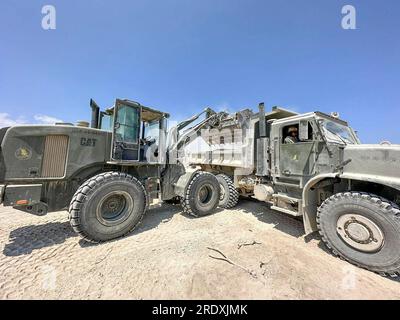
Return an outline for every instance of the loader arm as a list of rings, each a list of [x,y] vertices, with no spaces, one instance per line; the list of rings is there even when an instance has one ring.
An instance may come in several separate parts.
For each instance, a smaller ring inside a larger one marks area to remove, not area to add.
[[[207,108],[200,113],[180,123],[174,127],[170,131],[170,136],[168,148],[168,153],[173,154],[181,150],[185,145],[191,141],[193,137],[197,137],[200,130],[207,128],[214,127],[218,125],[220,120],[227,116],[227,112],[216,112],[209,108]],[[188,129],[184,132],[181,131],[195,121],[203,114],[206,114],[206,118],[202,121],[194,126]],[[177,139],[175,141],[171,141],[173,136]]]

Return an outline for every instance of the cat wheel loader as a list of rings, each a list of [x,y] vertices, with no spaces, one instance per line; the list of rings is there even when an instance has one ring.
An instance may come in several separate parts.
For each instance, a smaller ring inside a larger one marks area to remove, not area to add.
[[[189,136],[196,133],[196,128],[182,132],[186,126],[199,118],[200,114],[180,123],[167,133],[167,124],[168,114],[142,105],[134,101],[117,99],[113,107],[101,111],[98,105],[91,99],[92,116],[91,125],[83,120],[76,125],[65,123],[57,123],[53,125],[20,125],[0,129],[0,203],[32,214],[43,215],[50,212],[68,209],[70,222],[74,230],[87,241],[100,242],[120,237],[130,232],[138,225],[150,203],[157,199],[164,201],[179,199],[185,212],[197,217],[209,214],[218,206],[220,195],[220,187],[216,177],[195,167],[187,169],[182,164],[179,158],[179,154]],[[208,113],[207,121],[202,123],[199,129],[214,118],[212,110],[204,110]]]

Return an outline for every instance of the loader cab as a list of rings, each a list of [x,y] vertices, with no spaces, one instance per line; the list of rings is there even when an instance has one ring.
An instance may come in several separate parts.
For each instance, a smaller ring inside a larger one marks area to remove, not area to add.
[[[112,133],[111,162],[115,163],[136,164],[156,164],[163,163],[165,156],[165,140],[168,114],[142,105],[134,101],[117,99],[113,107],[106,110],[100,113],[99,125],[100,129],[113,132]]]

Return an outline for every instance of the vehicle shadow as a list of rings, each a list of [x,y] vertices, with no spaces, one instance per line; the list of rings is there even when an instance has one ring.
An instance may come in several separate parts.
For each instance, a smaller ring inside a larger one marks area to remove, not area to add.
[[[68,220],[63,222],[50,222],[38,225],[33,225],[20,227],[11,231],[8,238],[9,242],[5,244],[3,251],[4,256],[18,256],[30,254],[35,250],[63,243],[69,238],[78,237],[70,225]],[[129,237],[155,228],[160,224],[168,222],[175,214],[183,213],[180,205],[164,204],[149,208],[143,218],[139,226],[131,233],[124,237]],[[80,238],[79,245],[84,248],[102,244],[88,242]],[[191,219],[191,216],[185,214],[186,217]],[[217,212],[222,211],[218,208]],[[110,242],[120,240],[116,239]]]
[[[128,238],[155,228],[161,224],[166,223],[176,214],[182,212],[180,205],[175,205],[163,203],[164,204],[151,207],[148,209],[139,225],[135,229],[134,231],[124,236],[123,238]],[[80,238],[79,244],[82,248],[86,248],[100,245],[103,243],[91,243],[84,240]],[[122,238],[117,238],[106,242],[111,243],[119,240]]]
[[[180,209],[181,212],[183,216],[184,216],[189,219],[200,219],[208,217],[210,215],[200,216],[196,217],[186,213],[181,210],[183,209]],[[221,208],[216,208],[212,213],[211,215],[217,214],[223,211],[225,209]]]
[[[204,217],[194,217],[183,212],[180,204],[172,204],[164,203],[149,209],[144,216],[140,224],[133,232],[126,235],[123,238],[131,237],[141,233],[155,228],[163,223],[167,223],[174,215],[178,214],[182,214],[185,218],[190,219],[200,219]],[[101,243],[92,243],[85,241],[82,238],[79,242],[79,244],[82,248],[86,248],[94,246],[101,245]],[[215,214],[224,210],[223,209],[218,208],[212,213]],[[121,238],[117,238],[106,242],[108,243],[117,241]]]
[[[272,210],[268,204],[256,200],[250,199],[240,199],[239,204],[234,208],[253,215],[261,222],[274,226],[272,227],[291,236],[297,238],[304,236],[304,229],[302,221],[294,217]]]
[[[5,244],[3,251],[4,256],[17,256],[29,254],[36,250],[58,244],[64,243],[66,239],[77,236],[71,227],[69,221],[64,222],[49,222],[44,224],[38,225],[24,226],[11,231],[9,235],[9,243]]]

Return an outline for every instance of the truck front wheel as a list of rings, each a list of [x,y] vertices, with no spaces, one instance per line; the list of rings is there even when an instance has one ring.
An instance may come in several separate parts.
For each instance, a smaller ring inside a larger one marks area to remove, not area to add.
[[[220,195],[220,188],[219,183],[216,177],[212,174],[207,172],[199,171],[193,177],[186,188],[185,194],[181,199],[181,204],[184,212],[190,215],[195,217],[204,216],[210,214],[218,206]]]
[[[329,249],[336,255],[358,266],[381,274],[382,275],[395,277],[400,275],[400,211],[397,205],[383,198],[372,194],[361,192],[346,192],[333,195],[324,202],[318,210],[317,217],[317,225],[322,239]]]
[[[130,232],[136,227],[141,220],[145,212],[146,206],[146,193],[142,184],[135,178],[128,174],[117,172],[107,172],[95,176],[86,181],[76,192],[71,202],[69,210],[70,223],[74,230],[87,241],[94,242],[102,242],[121,237]]]

